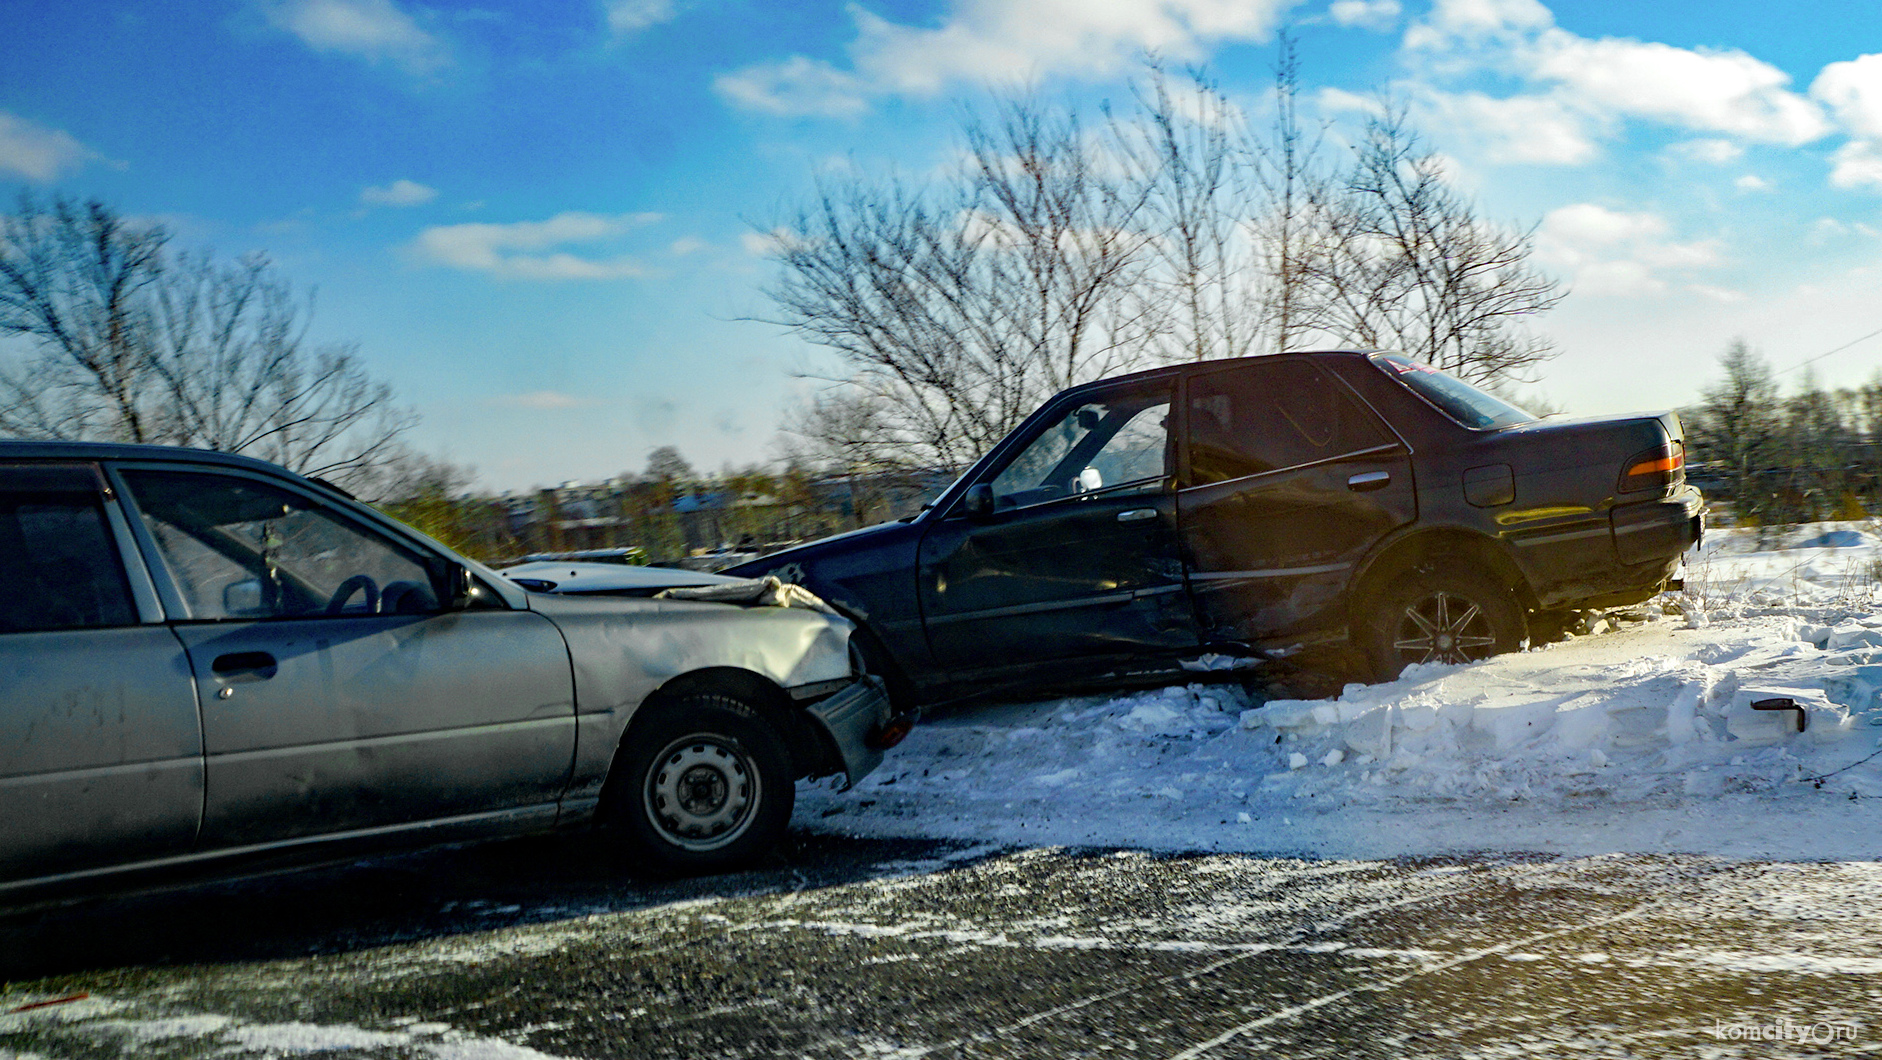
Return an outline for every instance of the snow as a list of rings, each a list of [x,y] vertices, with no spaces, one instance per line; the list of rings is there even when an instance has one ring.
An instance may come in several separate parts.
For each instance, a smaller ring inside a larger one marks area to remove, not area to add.
[[[1572,853],[1693,852],[1742,857],[1874,857],[1882,836],[1882,757],[1862,761],[1882,748],[1882,534],[1866,524],[1832,522],[1760,536],[1753,528],[1716,531],[1687,559],[1686,590],[1593,622],[1561,642],[1465,666],[1415,666],[1389,685],[1351,685],[1333,700],[1261,700],[1234,684],[1196,684],[1114,696],[1085,697],[966,710],[922,724],[854,791],[805,785],[799,803],[812,827],[859,835],[961,838],[985,841],[1370,857],[1506,850]],[[1807,715],[1800,732],[1797,711],[1752,709],[1770,699],[1789,699]]]

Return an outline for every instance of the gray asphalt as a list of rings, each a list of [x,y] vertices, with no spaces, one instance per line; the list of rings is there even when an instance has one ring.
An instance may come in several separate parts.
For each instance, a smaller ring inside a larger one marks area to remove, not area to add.
[[[502,843],[0,916],[0,1055],[43,1057],[430,1057],[481,1060],[593,1057],[1766,1057],[1882,1054],[1882,867],[1873,863],[1775,864],[1658,857],[1555,859],[1495,856],[1437,861],[1358,862],[1124,851],[996,850],[801,835],[760,871],[699,881],[634,880],[573,839]]]

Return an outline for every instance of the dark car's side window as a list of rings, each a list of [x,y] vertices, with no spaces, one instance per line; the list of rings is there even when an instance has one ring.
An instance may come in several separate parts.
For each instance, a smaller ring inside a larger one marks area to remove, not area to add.
[[[0,466],[0,633],[130,625],[138,619],[130,588],[106,520],[97,475],[89,466]]]
[[[1037,504],[1080,493],[1127,488],[1159,489],[1167,475],[1169,401],[1166,387],[1110,395],[1071,407],[1033,438],[991,481],[997,508],[1003,509]]]
[[[431,571],[418,554],[330,513],[306,497],[247,478],[202,473],[128,470],[123,475],[176,587],[194,619],[230,619],[429,612],[439,609]]]
[[[1187,485],[1199,485],[1260,474],[1388,444],[1394,439],[1373,415],[1312,364],[1300,359],[1277,359],[1195,376],[1189,383]]]

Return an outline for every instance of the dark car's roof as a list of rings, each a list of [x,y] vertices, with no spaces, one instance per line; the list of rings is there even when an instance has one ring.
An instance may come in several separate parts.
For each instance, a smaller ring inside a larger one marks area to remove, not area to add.
[[[278,465],[247,456],[212,450],[173,446],[121,443],[17,440],[0,439],[0,460],[178,460],[280,472]]]
[[[1325,349],[1321,350],[1301,350],[1234,358],[1209,359],[1162,366],[1137,372],[1110,376],[1066,388],[1053,397],[1075,394],[1090,388],[1105,387],[1121,382],[1163,378],[1198,372],[1209,372],[1257,361],[1335,356],[1363,357],[1383,351],[1368,349]]]

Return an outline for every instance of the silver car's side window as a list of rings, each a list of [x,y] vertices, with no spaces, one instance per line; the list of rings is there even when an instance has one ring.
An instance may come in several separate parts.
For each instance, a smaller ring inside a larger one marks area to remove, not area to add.
[[[439,609],[432,572],[419,555],[326,510],[306,497],[247,478],[186,472],[126,470],[123,475],[178,592],[195,619],[244,619],[431,612]]]
[[[55,465],[0,465],[0,587],[0,633],[132,625],[138,621],[136,607],[105,516],[97,475],[89,466]]]

